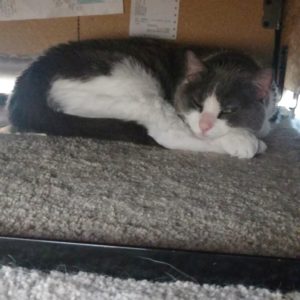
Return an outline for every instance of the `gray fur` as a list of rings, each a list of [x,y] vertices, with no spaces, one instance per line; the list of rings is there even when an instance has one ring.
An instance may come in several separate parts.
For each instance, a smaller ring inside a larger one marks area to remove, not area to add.
[[[195,74],[190,80],[188,79],[179,86],[175,100],[175,105],[179,114],[194,110],[202,110],[203,103],[208,96],[214,93],[219,101],[222,111],[226,111],[229,108],[234,108],[234,113],[220,113],[218,118],[226,120],[229,126],[243,128],[245,128],[257,134],[262,127],[266,118],[271,118],[266,112],[269,105],[274,102],[276,98],[275,93],[276,86],[273,82],[273,89],[271,88],[272,78],[269,81],[269,86],[260,86],[257,82],[266,70],[261,69],[249,56],[240,53],[229,51],[220,51],[206,57],[198,56],[199,61],[203,66],[199,73]]]

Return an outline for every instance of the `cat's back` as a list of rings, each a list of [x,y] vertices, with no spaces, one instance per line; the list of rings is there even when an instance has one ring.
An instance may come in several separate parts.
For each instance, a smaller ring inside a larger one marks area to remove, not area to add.
[[[159,81],[164,83],[169,93],[170,87],[170,78],[174,73],[174,58],[176,55],[175,45],[167,42],[155,39],[143,38],[132,38],[130,39],[109,39],[89,40],[77,42],[72,42],[52,47],[34,61],[21,75],[17,80],[11,99],[12,104],[20,99],[30,101],[35,98],[33,94],[39,95],[39,99],[45,99],[51,85],[58,79],[68,79],[84,81],[92,79],[98,76],[110,75],[115,66],[125,61],[129,61],[139,66],[139,70],[147,72]]]
[[[24,75],[43,72],[43,74],[50,76],[57,75],[72,78],[80,77],[84,79],[90,77],[102,74],[108,74],[115,63],[127,58],[131,58],[140,63],[143,67],[151,69],[155,68],[160,64],[165,66],[170,63],[169,60],[175,46],[169,43],[154,39],[142,38],[133,38],[129,39],[107,39],[89,40],[58,45],[49,49],[32,64]]]
[[[164,95],[171,94],[172,82],[170,75],[174,66],[172,62],[173,51],[175,47],[170,43],[153,39],[135,38],[130,39],[112,39],[90,40],[79,42],[72,42],[56,46],[49,49],[27,68],[18,79],[15,87],[10,99],[9,106],[10,121],[15,127],[27,130],[42,131],[48,130],[50,122],[53,128],[63,127],[53,124],[58,123],[65,124],[70,121],[71,117],[61,114],[51,103],[51,93],[56,83],[66,80],[73,84],[75,88],[87,82],[91,82],[98,78],[101,80],[109,83],[109,78],[113,78],[112,74],[122,65],[130,68],[132,63],[132,71],[125,73],[126,77],[134,76],[135,78],[139,78],[139,74],[134,74],[135,71],[141,72],[142,75],[147,75],[151,79],[146,82],[163,82],[163,87]],[[104,84],[105,91],[109,88],[110,84]],[[72,91],[68,91],[69,94],[74,93],[73,87]],[[54,130],[60,133],[60,129]],[[115,85],[113,90],[116,91]],[[107,79],[103,78],[107,75]],[[69,128],[71,123],[68,123]]]

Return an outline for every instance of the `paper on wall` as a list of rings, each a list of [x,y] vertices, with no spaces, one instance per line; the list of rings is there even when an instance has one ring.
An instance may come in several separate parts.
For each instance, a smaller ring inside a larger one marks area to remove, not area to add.
[[[95,15],[99,15],[123,13],[123,0],[0,0],[0,21],[14,20],[35,19],[62,17],[74,16]]]
[[[131,36],[146,36],[170,39],[176,39],[177,33],[178,16],[179,8],[179,0],[131,0],[130,30],[129,31]]]

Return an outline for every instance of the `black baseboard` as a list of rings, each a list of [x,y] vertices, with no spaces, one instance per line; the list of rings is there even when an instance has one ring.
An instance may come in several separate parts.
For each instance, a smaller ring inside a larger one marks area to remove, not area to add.
[[[204,283],[221,285],[236,284],[266,288],[273,290],[279,290],[283,292],[300,290],[300,260],[296,259],[224,254],[189,251],[128,247],[57,241],[30,239],[26,238],[0,237],[0,263],[4,265],[17,266],[46,271],[55,270],[71,273],[81,271],[92,272],[122,278],[146,279],[151,281],[168,282],[177,280],[190,281],[202,284]]]

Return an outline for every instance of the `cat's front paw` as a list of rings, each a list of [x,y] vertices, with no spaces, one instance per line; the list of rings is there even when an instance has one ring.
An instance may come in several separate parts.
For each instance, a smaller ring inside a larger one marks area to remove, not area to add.
[[[262,141],[257,139],[253,134],[245,130],[236,130],[238,131],[233,131],[229,133],[221,139],[221,143],[223,148],[225,152],[234,157],[237,157],[241,159],[249,159],[253,157],[259,153],[263,153],[267,148],[266,144]]]

